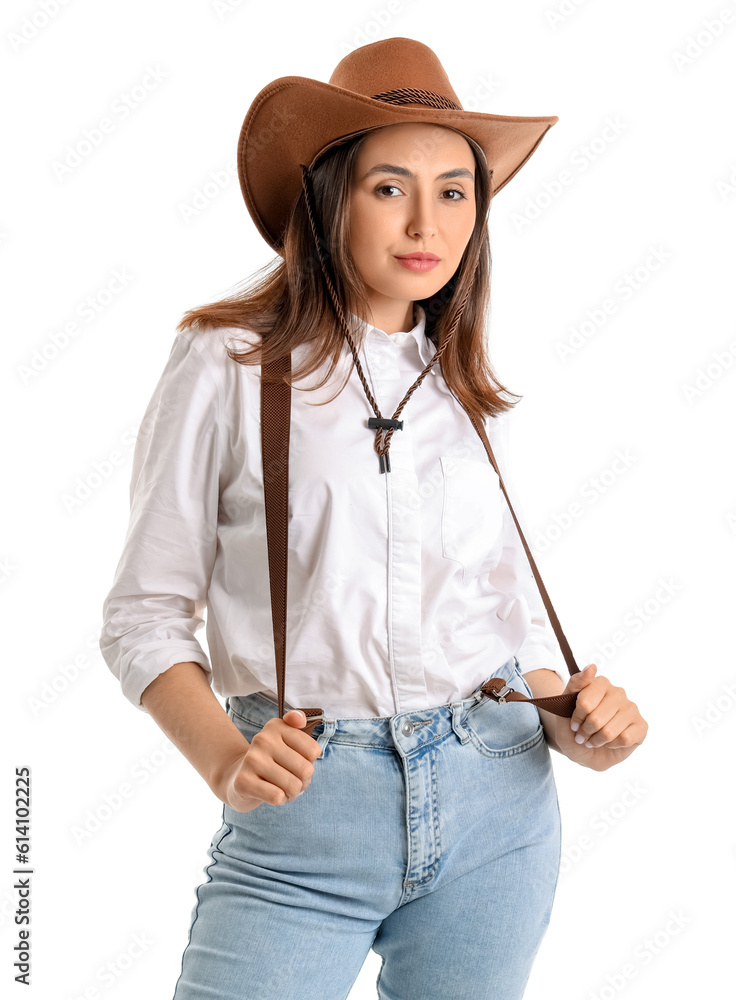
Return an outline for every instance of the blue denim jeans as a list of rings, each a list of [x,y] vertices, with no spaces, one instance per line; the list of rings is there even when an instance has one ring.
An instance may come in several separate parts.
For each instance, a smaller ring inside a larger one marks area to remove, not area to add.
[[[315,763],[311,784],[297,800],[278,806],[265,803],[247,814],[223,805],[222,821],[207,852],[206,880],[197,888],[190,932],[173,1000],[345,1000],[371,948],[382,960],[376,995],[385,1000],[520,1000],[550,918],[560,865],[560,815],[550,753],[535,705],[496,702],[477,691],[469,699],[382,718],[326,720],[313,731],[323,751]],[[226,700],[227,712],[249,742],[267,720],[279,714],[276,702],[260,693]],[[515,656],[496,672],[514,689],[531,695]]]

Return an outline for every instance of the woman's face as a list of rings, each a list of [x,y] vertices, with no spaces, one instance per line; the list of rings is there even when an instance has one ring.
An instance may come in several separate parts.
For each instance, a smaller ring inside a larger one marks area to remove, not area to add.
[[[455,272],[475,226],[475,160],[469,143],[457,132],[433,124],[409,123],[383,127],[368,134],[357,159],[350,194],[349,219],[349,244],[355,263],[365,281],[372,317],[362,317],[389,334],[412,328],[412,302],[429,297],[443,287]],[[408,269],[396,257],[419,252],[435,254],[439,261],[427,270]]]

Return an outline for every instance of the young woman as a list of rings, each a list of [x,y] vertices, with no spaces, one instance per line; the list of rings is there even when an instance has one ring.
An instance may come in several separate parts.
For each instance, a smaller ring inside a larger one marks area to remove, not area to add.
[[[627,757],[646,735],[647,725],[631,700],[591,665],[566,680],[558,670],[557,647],[517,531],[472,418],[481,420],[503,470],[508,392],[496,378],[484,345],[490,262],[486,217],[491,199],[529,157],[556,118],[510,118],[463,111],[435,54],[417,40],[394,38],[357,49],[340,62],[328,84],[296,77],[275,80],[258,95],[245,118],[239,146],[240,182],[253,222],[283,260],[251,290],[186,314],[144,419],[135,450],[130,527],[112,588],[105,602],[101,649],[128,699],[155,720],[207,782],[224,807],[194,911],[174,1000],[345,999],[371,948],[384,959],[376,988],[384,1000],[518,1000],[552,913],[560,856],[560,818],[549,748],[600,771]],[[287,674],[288,711],[278,716],[267,555],[260,407],[261,363],[291,356]],[[525,701],[501,703],[480,690],[491,677],[528,697],[576,695],[572,721]],[[206,605],[209,658],[195,638]],[[323,708],[318,724],[308,724],[300,704]]]

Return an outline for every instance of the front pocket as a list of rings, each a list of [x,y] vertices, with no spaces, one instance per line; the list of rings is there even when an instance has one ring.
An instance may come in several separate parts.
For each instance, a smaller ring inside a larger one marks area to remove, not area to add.
[[[262,724],[254,722],[240,714],[231,706],[227,712],[236,727],[249,743],[251,743],[253,736],[263,728]]]
[[[505,501],[501,491],[499,477],[488,461],[450,456],[440,456],[443,475],[442,546],[443,556],[461,564],[464,585],[482,573],[488,573],[499,564],[503,547],[503,506]]]
[[[498,703],[488,697],[483,697],[481,701],[469,709],[466,718],[466,727],[475,746],[483,755],[491,757],[506,757],[522,753],[537,745],[544,737],[544,732],[536,706],[521,702]],[[518,691],[520,686],[513,676],[508,685]]]

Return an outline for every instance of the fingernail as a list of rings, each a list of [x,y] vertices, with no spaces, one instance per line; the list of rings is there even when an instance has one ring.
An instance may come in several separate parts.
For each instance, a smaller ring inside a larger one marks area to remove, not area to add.
[[[584,745],[589,748],[592,748],[593,746],[591,742],[590,741],[586,741]]]
[[[585,738],[584,734],[581,733],[577,733],[575,737],[575,741],[580,744],[581,744],[585,742]]]
[[[577,732],[578,729],[580,724],[576,721],[571,721],[571,728],[573,732]]]

